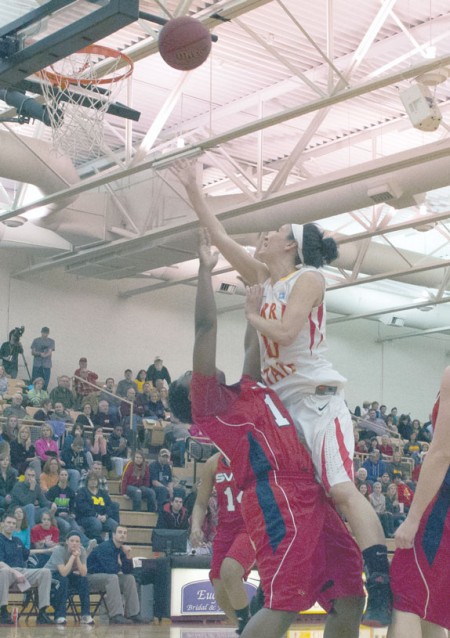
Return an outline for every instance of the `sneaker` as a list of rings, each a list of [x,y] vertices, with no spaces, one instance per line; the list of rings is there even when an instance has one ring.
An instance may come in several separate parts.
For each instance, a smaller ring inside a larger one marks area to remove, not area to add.
[[[136,624],[148,624],[148,621],[145,619],[139,614],[137,614],[137,615],[129,617],[129,620]]]
[[[118,614],[110,618],[110,623],[113,624],[121,624],[119,625],[131,624],[134,622],[120,614]]]
[[[11,615],[8,612],[0,614],[0,625],[10,625],[14,624]]]
[[[49,624],[53,625],[55,623],[45,611],[40,611],[36,619],[36,624]]]
[[[96,623],[91,615],[82,615],[79,623],[87,625],[92,625]]]
[[[366,610],[362,619],[362,624],[371,627],[382,627],[387,626],[391,623],[392,611],[392,594],[388,575],[383,573],[373,573],[368,579],[366,583],[366,587],[368,595]]]
[[[59,625],[63,625],[67,623],[66,618],[64,617],[59,617],[55,619],[55,624]]]
[[[264,607],[264,593],[261,586],[259,585],[256,592],[254,596],[250,602],[250,610],[251,616],[254,616],[258,611]]]

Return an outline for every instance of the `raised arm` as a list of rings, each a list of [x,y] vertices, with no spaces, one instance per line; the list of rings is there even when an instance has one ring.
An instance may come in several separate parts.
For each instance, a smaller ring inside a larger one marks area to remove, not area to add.
[[[216,246],[225,258],[240,274],[247,283],[252,284],[265,281],[268,276],[268,271],[265,265],[255,259],[239,244],[228,235],[223,226],[208,206],[197,181],[195,162],[183,160],[176,165],[177,175],[184,187],[194,210],[197,215],[202,226],[208,229],[212,244]]]
[[[217,263],[218,254],[211,251],[209,235],[207,229],[201,228],[199,234],[199,268],[195,310],[195,339],[193,357],[193,370],[207,376],[212,376],[216,374],[216,347],[217,325],[217,313],[213,290],[211,273]]]
[[[219,452],[208,459],[203,470],[201,481],[198,488],[195,503],[192,514],[191,523],[191,529],[190,540],[193,547],[201,545],[204,539],[202,528],[207,512],[209,500],[213,491],[215,474],[217,470],[217,466],[219,457]]]
[[[426,509],[437,493],[450,466],[450,367],[446,367],[441,381],[439,411],[430,448],[424,459],[413,501],[406,519],[398,529],[395,535],[397,547],[405,549],[412,547],[419,525],[422,516]]]

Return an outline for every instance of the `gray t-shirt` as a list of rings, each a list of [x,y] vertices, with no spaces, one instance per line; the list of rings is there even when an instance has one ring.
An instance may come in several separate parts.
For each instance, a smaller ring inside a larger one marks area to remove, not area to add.
[[[33,363],[35,367],[52,368],[52,359],[51,355],[48,357],[42,357],[35,353],[39,353],[44,352],[49,349],[53,351],[55,350],[55,341],[48,337],[38,337],[33,340],[31,347],[34,358],[34,362]]]
[[[68,561],[71,555],[66,545],[59,545],[54,548],[49,560],[44,566],[52,571],[57,571],[58,565],[66,564]],[[81,551],[80,558],[82,564],[86,564],[87,557],[85,548],[81,547]]]

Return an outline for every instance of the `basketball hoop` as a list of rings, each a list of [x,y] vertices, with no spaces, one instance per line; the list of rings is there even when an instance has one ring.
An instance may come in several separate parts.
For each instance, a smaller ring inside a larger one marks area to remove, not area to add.
[[[62,153],[66,153],[74,159],[84,154],[98,155],[102,149],[103,141],[103,119],[110,105],[119,93],[124,82],[133,72],[134,64],[131,58],[119,51],[102,45],[90,45],[40,71],[38,75],[46,102],[51,125],[54,149]]]

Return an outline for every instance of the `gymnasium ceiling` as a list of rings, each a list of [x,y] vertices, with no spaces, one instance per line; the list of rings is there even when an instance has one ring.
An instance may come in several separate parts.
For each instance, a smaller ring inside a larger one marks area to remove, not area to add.
[[[341,256],[336,266],[327,270],[330,305],[337,321],[365,315],[391,325],[394,317],[404,318],[406,327],[443,332],[449,328],[450,194],[450,0],[316,0],[228,0],[208,1],[140,0],[139,10],[166,18],[187,14],[201,20],[218,38],[206,63],[188,74],[168,68],[157,51],[158,25],[142,19],[101,41],[128,54],[136,62],[133,77],[117,99],[142,113],[138,123],[106,114],[101,152],[79,149],[69,168],[43,151],[52,143],[50,129],[40,123],[0,123],[1,148],[17,139],[27,158],[16,168],[14,157],[0,153],[0,259],[14,263],[13,276],[26,278],[60,268],[76,276],[116,281],[120,296],[130,297],[168,286],[195,283],[195,218],[172,169],[174,159],[186,155],[198,158],[199,176],[211,206],[232,233],[247,246],[252,244],[258,231],[275,228],[286,222],[317,221],[340,240]],[[407,115],[400,95],[416,84],[427,85],[443,118],[435,132],[418,130]],[[222,311],[242,306],[237,280],[222,261],[216,285],[230,285],[218,302]],[[42,29],[58,28],[93,10],[92,2],[83,0],[51,17]],[[45,1],[37,0],[18,0],[0,3],[0,26]],[[15,111],[0,101],[0,118],[14,117]],[[15,228],[16,217],[28,219],[23,226]]]

